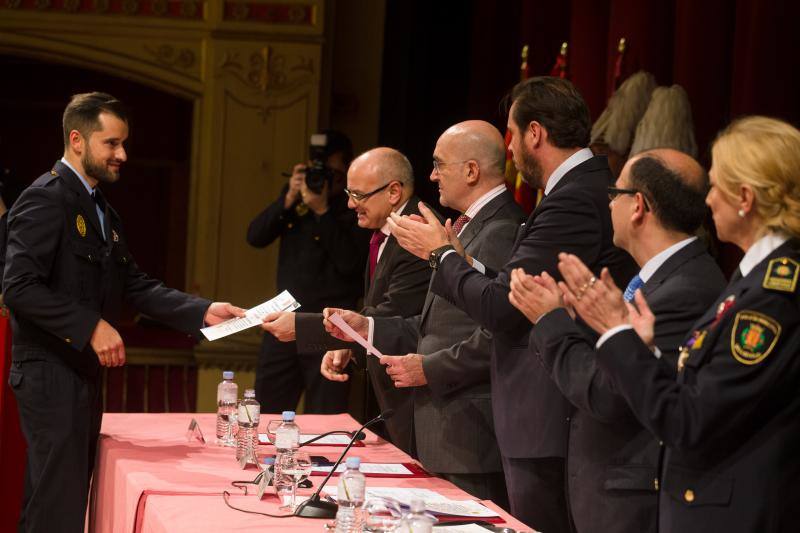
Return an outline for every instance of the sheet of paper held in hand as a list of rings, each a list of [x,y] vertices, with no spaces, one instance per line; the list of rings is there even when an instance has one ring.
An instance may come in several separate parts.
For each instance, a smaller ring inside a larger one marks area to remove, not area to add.
[[[252,308],[246,311],[246,316],[243,318],[233,318],[211,327],[202,328],[201,331],[208,340],[213,341],[239,332],[254,326],[260,325],[264,317],[268,314],[274,312],[293,311],[301,306],[288,291],[283,291],[275,297]]]
[[[379,357],[383,357],[383,354],[366,340],[351,327],[344,320],[338,313],[333,313],[328,318],[330,321],[364,348],[367,352]]]
[[[426,509],[433,514],[438,514],[470,517],[475,518],[490,518],[499,516],[495,511],[474,500],[452,500],[430,489],[385,487],[367,487],[365,497],[383,497],[395,499],[404,506],[409,506],[412,499],[421,499],[425,501]],[[326,486],[324,491],[335,499],[337,495],[337,487]]]

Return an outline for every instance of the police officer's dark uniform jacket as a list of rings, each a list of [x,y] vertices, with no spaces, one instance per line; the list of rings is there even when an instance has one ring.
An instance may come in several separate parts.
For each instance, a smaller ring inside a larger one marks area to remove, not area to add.
[[[598,365],[608,372],[642,424],[662,440],[667,448],[663,467],[658,531],[681,533],[716,531],[758,533],[800,531],[800,458],[800,310],[798,306],[798,274],[800,270],[800,240],[789,240],[775,249],[742,278],[732,281],[712,308],[699,319],[686,337],[679,361],[677,382],[658,362],[631,329],[610,337],[598,350]]]
[[[100,317],[113,325],[120,314],[123,298],[140,311],[181,331],[198,334],[210,302],[167,287],[139,270],[129,251],[119,217],[112,207],[105,205],[105,240],[94,201],[79,178],[60,161],[52,170],[38,178],[13,205],[8,218],[7,251],[3,282],[4,302],[12,311],[13,361],[9,380],[19,402],[21,425],[29,446],[22,530],[82,531],[89,481],[101,419],[100,363],[89,342]]]

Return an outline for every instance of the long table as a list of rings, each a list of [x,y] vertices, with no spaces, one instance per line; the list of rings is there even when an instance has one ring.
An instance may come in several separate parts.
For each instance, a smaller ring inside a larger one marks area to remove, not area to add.
[[[90,506],[88,531],[93,532],[216,532],[272,529],[276,531],[323,531],[324,520],[293,517],[281,519],[243,513],[228,508],[223,501],[222,491],[230,492],[232,505],[250,510],[282,515],[276,496],[271,492],[259,501],[253,490],[246,495],[230,485],[233,480],[252,480],[258,472],[253,468],[241,471],[234,457],[234,449],[214,446],[215,414],[108,414],[104,415]],[[347,456],[360,456],[363,462],[408,463],[413,461],[408,455],[367,430],[364,447],[353,447]],[[386,486],[428,488],[449,498],[462,500],[474,498],[447,481],[434,477],[412,478],[369,478],[366,486]],[[347,414],[335,415],[298,415],[297,422],[304,434],[317,434],[336,429],[355,430],[360,425]],[[483,501],[485,505],[497,511],[504,520],[503,526],[521,530],[531,530],[490,501]],[[314,455],[322,455],[333,461],[341,452],[341,447],[311,445],[303,449]],[[186,440],[186,430],[192,418],[197,420],[207,443]],[[259,456],[275,453],[274,446],[259,446]],[[279,415],[262,415],[260,427],[263,433],[267,421]],[[314,489],[299,489],[298,496],[310,494]],[[312,479],[315,486],[324,478],[314,475]]]

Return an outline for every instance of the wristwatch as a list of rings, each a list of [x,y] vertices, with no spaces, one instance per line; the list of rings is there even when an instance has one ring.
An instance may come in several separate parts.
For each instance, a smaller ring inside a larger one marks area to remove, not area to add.
[[[456,249],[451,245],[450,244],[434,249],[431,253],[429,257],[429,263],[430,267],[434,269],[438,269],[442,256],[446,251]]]

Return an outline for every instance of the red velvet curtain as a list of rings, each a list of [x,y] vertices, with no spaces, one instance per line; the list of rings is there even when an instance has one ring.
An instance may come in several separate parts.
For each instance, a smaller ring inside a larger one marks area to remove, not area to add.
[[[746,114],[768,114],[800,125],[800,34],[794,26],[800,18],[800,2],[792,0],[574,0],[563,2],[548,0],[524,0],[501,2],[479,0],[474,3],[474,46],[484,50],[473,53],[470,108],[477,115],[485,115],[518,77],[519,51],[524,43],[530,46],[531,75],[548,73],[563,40],[569,43],[569,76],[583,94],[595,118],[601,113],[609,96],[618,41],[623,36],[627,42],[621,80],[639,69],[650,71],[661,85],[681,84],[691,98],[701,156],[707,164],[707,147],[718,131],[734,118]]]
[[[575,0],[560,2],[549,0],[522,0],[503,2],[476,0],[473,7],[473,46],[484,50],[472,54],[470,111],[473,116],[494,119],[486,112],[496,110],[496,102],[518,79],[519,51],[524,43],[530,46],[531,76],[548,73],[563,40],[569,42],[569,73],[571,79],[583,94],[594,118],[602,112],[610,95],[618,42],[623,36],[627,43],[620,80],[641,69],[652,72],[660,85],[680,84],[687,92],[691,100],[701,163],[710,165],[709,146],[718,132],[735,117],[750,114],[762,114],[779,117],[800,127],[800,33],[795,27],[800,17],[800,1],[788,0]],[[719,258],[724,270],[729,274],[738,262],[738,252],[723,246]]]

